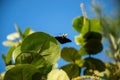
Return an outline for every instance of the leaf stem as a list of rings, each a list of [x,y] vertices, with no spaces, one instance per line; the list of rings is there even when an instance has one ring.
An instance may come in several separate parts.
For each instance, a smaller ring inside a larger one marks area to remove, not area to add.
[[[80,5],[82,12],[82,13],[84,17],[84,25],[86,23],[86,19],[87,17],[86,12],[84,8],[84,4],[82,2]]]

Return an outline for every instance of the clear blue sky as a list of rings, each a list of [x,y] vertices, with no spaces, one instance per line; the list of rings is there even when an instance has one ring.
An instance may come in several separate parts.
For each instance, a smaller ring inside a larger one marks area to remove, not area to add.
[[[60,46],[62,47],[66,46],[70,47],[74,47],[77,49],[79,49],[79,45],[78,47],[74,42],[74,36],[78,34],[77,32],[73,30],[72,25],[72,21],[75,17],[80,16],[82,16],[82,13],[80,7],[80,3],[84,3],[88,18],[94,18],[95,16],[95,14],[91,7],[91,1],[93,0],[0,0],[0,73],[4,71],[5,71],[5,66],[1,57],[1,54],[6,54],[8,49],[8,47],[3,46],[2,43],[5,39],[6,41],[6,36],[11,33],[16,31],[14,27],[14,24],[18,24],[22,31],[25,30],[26,27],[29,26],[35,31],[41,31],[46,32],[54,36],[60,35],[64,33],[67,33],[69,38],[72,40],[72,43],[70,43]],[[109,3],[109,0],[98,0],[102,5],[103,8],[104,6],[104,11],[109,13],[112,8],[111,3],[112,5],[114,4],[110,1]],[[59,66],[64,65],[65,63],[61,58],[58,62]],[[102,58],[103,60],[107,57],[105,56],[103,56],[102,53],[94,57],[96,57]],[[107,59],[106,60],[107,62]]]

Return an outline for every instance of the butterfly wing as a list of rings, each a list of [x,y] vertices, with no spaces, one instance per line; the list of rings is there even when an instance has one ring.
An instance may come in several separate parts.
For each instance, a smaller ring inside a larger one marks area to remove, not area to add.
[[[54,37],[62,44],[66,43],[71,42],[71,40],[65,37],[60,36],[56,36],[58,37]]]

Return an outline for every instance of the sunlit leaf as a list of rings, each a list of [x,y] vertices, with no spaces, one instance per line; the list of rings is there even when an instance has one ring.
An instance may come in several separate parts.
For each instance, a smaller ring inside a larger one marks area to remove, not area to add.
[[[85,43],[85,39],[84,39],[82,34],[81,34],[77,36],[75,36],[75,41],[77,45],[79,45],[83,46]]]
[[[78,50],[79,55],[83,56],[88,55],[88,52],[84,49],[86,48],[82,47]]]
[[[33,32],[30,27],[27,27],[24,32],[24,34],[23,32],[24,37],[28,36],[28,35],[33,33]]]
[[[75,62],[75,65],[76,63],[79,67],[83,67],[85,60],[81,59],[77,59]]]
[[[83,25],[83,16],[79,17],[78,17],[74,19],[72,23],[73,27],[77,32],[81,32]]]
[[[58,60],[60,56],[60,47],[58,43],[55,38],[46,33],[42,32],[36,32],[34,33],[33,33],[28,36],[24,39],[22,44],[21,45],[21,51],[24,53],[31,53],[32,52],[37,53],[42,56],[49,62],[53,64],[56,63],[57,59]]]
[[[15,47],[11,47],[8,52],[5,58],[4,54],[3,56],[2,56],[6,64],[7,65],[11,64],[12,56],[13,50],[14,52]]]
[[[8,64],[11,60],[13,51],[14,51],[15,47],[11,47],[8,52],[6,56],[6,61]]]
[[[100,34],[101,28],[100,21],[96,19],[89,19],[91,20],[87,20],[81,31],[81,32],[83,35],[87,33],[88,32],[92,31],[93,32],[99,32]]]
[[[66,73],[66,72],[61,69],[60,70],[58,69],[54,69],[56,70],[52,70],[49,74],[48,73],[47,80],[70,80]]]

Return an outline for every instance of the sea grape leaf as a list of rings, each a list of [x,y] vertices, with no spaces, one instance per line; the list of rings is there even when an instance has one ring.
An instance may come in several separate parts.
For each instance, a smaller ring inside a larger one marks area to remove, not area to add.
[[[71,62],[75,62],[75,60],[80,58],[80,54],[79,56],[78,51],[74,48],[71,47],[67,48],[69,47],[64,47],[61,52],[61,57],[65,60]]]
[[[22,44],[21,45],[21,51],[24,53],[34,52],[37,53],[42,56],[49,62],[53,64],[56,63],[57,59],[58,60],[60,56],[60,47],[58,43],[55,38],[46,33],[42,32],[37,32],[33,33],[28,36],[24,39]]]
[[[81,34],[85,35],[86,33],[92,31],[92,32],[96,32],[100,33],[101,29],[100,21],[96,19],[89,19],[91,20],[87,20],[85,24],[84,23],[83,27],[81,31]]]
[[[28,53],[22,53],[21,50],[21,46],[20,46],[16,48],[13,53],[13,60],[15,60],[15,64],[31,64],[35,66],[36,68],[40,68],[46,65],[51,64],[47,62],[43,57],[44,56],[42,56],[37,53],[32,52]]]
[[[18,48],[17,46],[13,52],[12,56],[14,63],[15,61],[17,56],[21,54],[21,46],[18,46]]]
[[[102,35],[101,34],[97,32],[94,32],[90,31],[92,32],[88,32],[82,37],[84,38],[86,42],[91,39],[95,39],[99,41],[103,40],[102,39]]]
[[[81,69],[77,64],[74,64],[70,63],[72,64],[68,64],[66,65],[61,67],[61,69],[62,69],[66,72],[70,79],[74,78],[80,75]]]
[[[56,69],[52,70],[49,74],[48,73],[47,80],[70,80],[65,71],[61,69],[59,70],[60,69]]]
[[[21,64],[23,65],[19,64],[21,65],[17,65],[11,69],[6,72],[5,75],[4,80],[32,80],[32,76],[36,73],[39,72],[38,69],[37,69],[33,66],[29,64]]]
[[[41,68],[46,66],[51,64],[45,60],[44,57],[36,53],[32,53],[33,56],[31,56],[31,61],[30,61],[32,65],[33,65],[37,68]],[[29,59],[30,58],[26,59],[29,60]],[[26,52],[25,54],[27,54]],[[47,69],[47,68],[46,67],[46,69]]]
[[[78,17],[74,19],[72,24],[74,29],[78,32],[81,32],[83,25],[83,16],[79,17]]]
[[[101,72],[105,70],[106,66],[105,65],[101,60],[95,58],[87,57],[89,58],[85,58],[84,68],[85,66],[87,69],[88,71],[88,69],[97,70]]]
[[[24,53],[22,53],[18,55],[15,60],[15,64],[30,64],[32,61],[32,54],[28,53],[30,54]]]
[[[88,40],[84,46],[85,49],[88,54],[94,54],[92,55],[99,53],[101,50],[102,52],[103,47],[101,42],[99,40],[95,39],[92,39]]]

